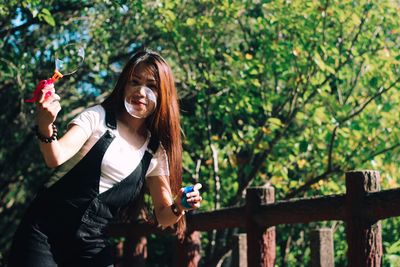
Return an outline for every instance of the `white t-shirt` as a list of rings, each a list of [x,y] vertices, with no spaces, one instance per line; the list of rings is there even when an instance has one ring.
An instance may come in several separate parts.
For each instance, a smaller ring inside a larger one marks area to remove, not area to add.
[[[147,140],[140,149],[133,147],[120,136],[117,130],[112,130],[106,127],[105,120],[105,110],[101,105],[97,105],[87,109],[70,122],[70,125],[75,124],[81,127],[87,135],[88,139],[80,150],[69,160],[60,166],[56,174],[56,178],[60,178],[64,175],[74,166],[80,161],[107,130],[112,131],[115,137],[106,151],[101,164],[101,175],[99,185],[99,192],[101,193],[109,189],[129,175],[139,164],[145,152],[150,139],[150,132],[148,132]],[[169,172],[167,155],[165,149],[160,143],[159,147],[151,160],[149,167],[145,177],[154,176],[169,176]]]

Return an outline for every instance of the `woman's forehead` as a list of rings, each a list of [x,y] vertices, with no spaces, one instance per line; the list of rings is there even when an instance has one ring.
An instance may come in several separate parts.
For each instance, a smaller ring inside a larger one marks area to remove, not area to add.
[[[154,80],[155,82],[156,78],[157,72],[155,68],[152,64],[147,64],[142,62],[135,66],[131,74],[131,79],[135,78],[149,80]]]

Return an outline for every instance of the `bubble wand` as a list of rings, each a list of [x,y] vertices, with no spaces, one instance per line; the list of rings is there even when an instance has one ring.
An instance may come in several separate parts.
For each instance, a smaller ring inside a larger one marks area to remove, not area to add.
[[[81,45],[75,43],[71,43],[64,46],[57,50],[55,56],[55,68],[53,76],[50,78],[45,80],[41,80],[37,85],[35,90],[33,93],[32,98],[23,101],[32,103],[38,101],[43,89],[48,85],[54,83],[64,76],[74,74],[82,64],[85,56],[84,49]],[[45,93],[45,99],[53,94],[49,91]]]

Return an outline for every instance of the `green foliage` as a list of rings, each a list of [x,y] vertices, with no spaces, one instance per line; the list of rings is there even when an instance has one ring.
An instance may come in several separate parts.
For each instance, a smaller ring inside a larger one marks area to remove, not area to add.
[[[79,109],[99,102],[112,89],[123,64],[142,45],[160,51],[173,68],[181,100],[182,128],[184,135],[184,183],[203,182],[204,211],[242,203],[242,192],[248,186],[270,183],[276,188],[277,200],[292,196],[301,197],[344,192],[343,172],[353,169],[375,169],[381,171],[383,189],[398,187],[400,133],[399,128],[400,93],[399,86],[399,3],[386,0],[377,2],[364,0],[354,1],[230,1],[226,0],[178,1],[35,1],[10,1],[0,4],[0,93],[3,104],[0,108],[1,126],[0,140],[1,202],[0,213],[3,219],[0,223],[1,232],[6,233],[0,240],[1,256],[8,247],[10,238],[25,207],[51,172],[44,167],[36,143],[32,142],[33,106],[23,103],[39,80],[52,74],[51,56],[57,46],[73,41],[85,43],[87,56],[83,68],[71,77],[64,78],[56,85],[64,106],[57,122],[62,130]],[[279,226],[277,262],[291,264],[309,261],[307,234],[313,225]],[[399,255],[396,242],[399,236],[397,219],[384,220],[385,266],[395,265]],[[338,224],[335,232],[336,264],[345,266],[346,248],[343,224]],[[210,235],[204,235],[204,263],[212,257]],[[155,255],[163,248],[161,240],[153,246]],[[221,237],[215,241],[217,250],[224,244]],[[287,254],[284,249],[290,237],[292,241]],[[152,263],[156,266],[156,257],[151,255]],[[302,187],[309,180],[311,185]]]
[[[382,237],[384,249],[384,266],[389,266],[391,267],[398,266],[400,262],[400,244],[399,239],[400,231],[399,233],[400,222],[399,218],[393,218],[387,219],[382,221],[382,230],[383,234]]]

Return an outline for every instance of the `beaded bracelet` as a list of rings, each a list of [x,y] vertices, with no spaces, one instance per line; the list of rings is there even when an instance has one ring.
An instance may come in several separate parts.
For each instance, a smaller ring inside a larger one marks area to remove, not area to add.
[[[50,143],[55,140],[57,140],[58,130],[55,124],[52,124],[52,129],[53,131],[52,136],[48,137],[47,137],[43,135],[39,132],[39,127],[36,125],[34,128],[34,129],[37,139],[44,143]]]

